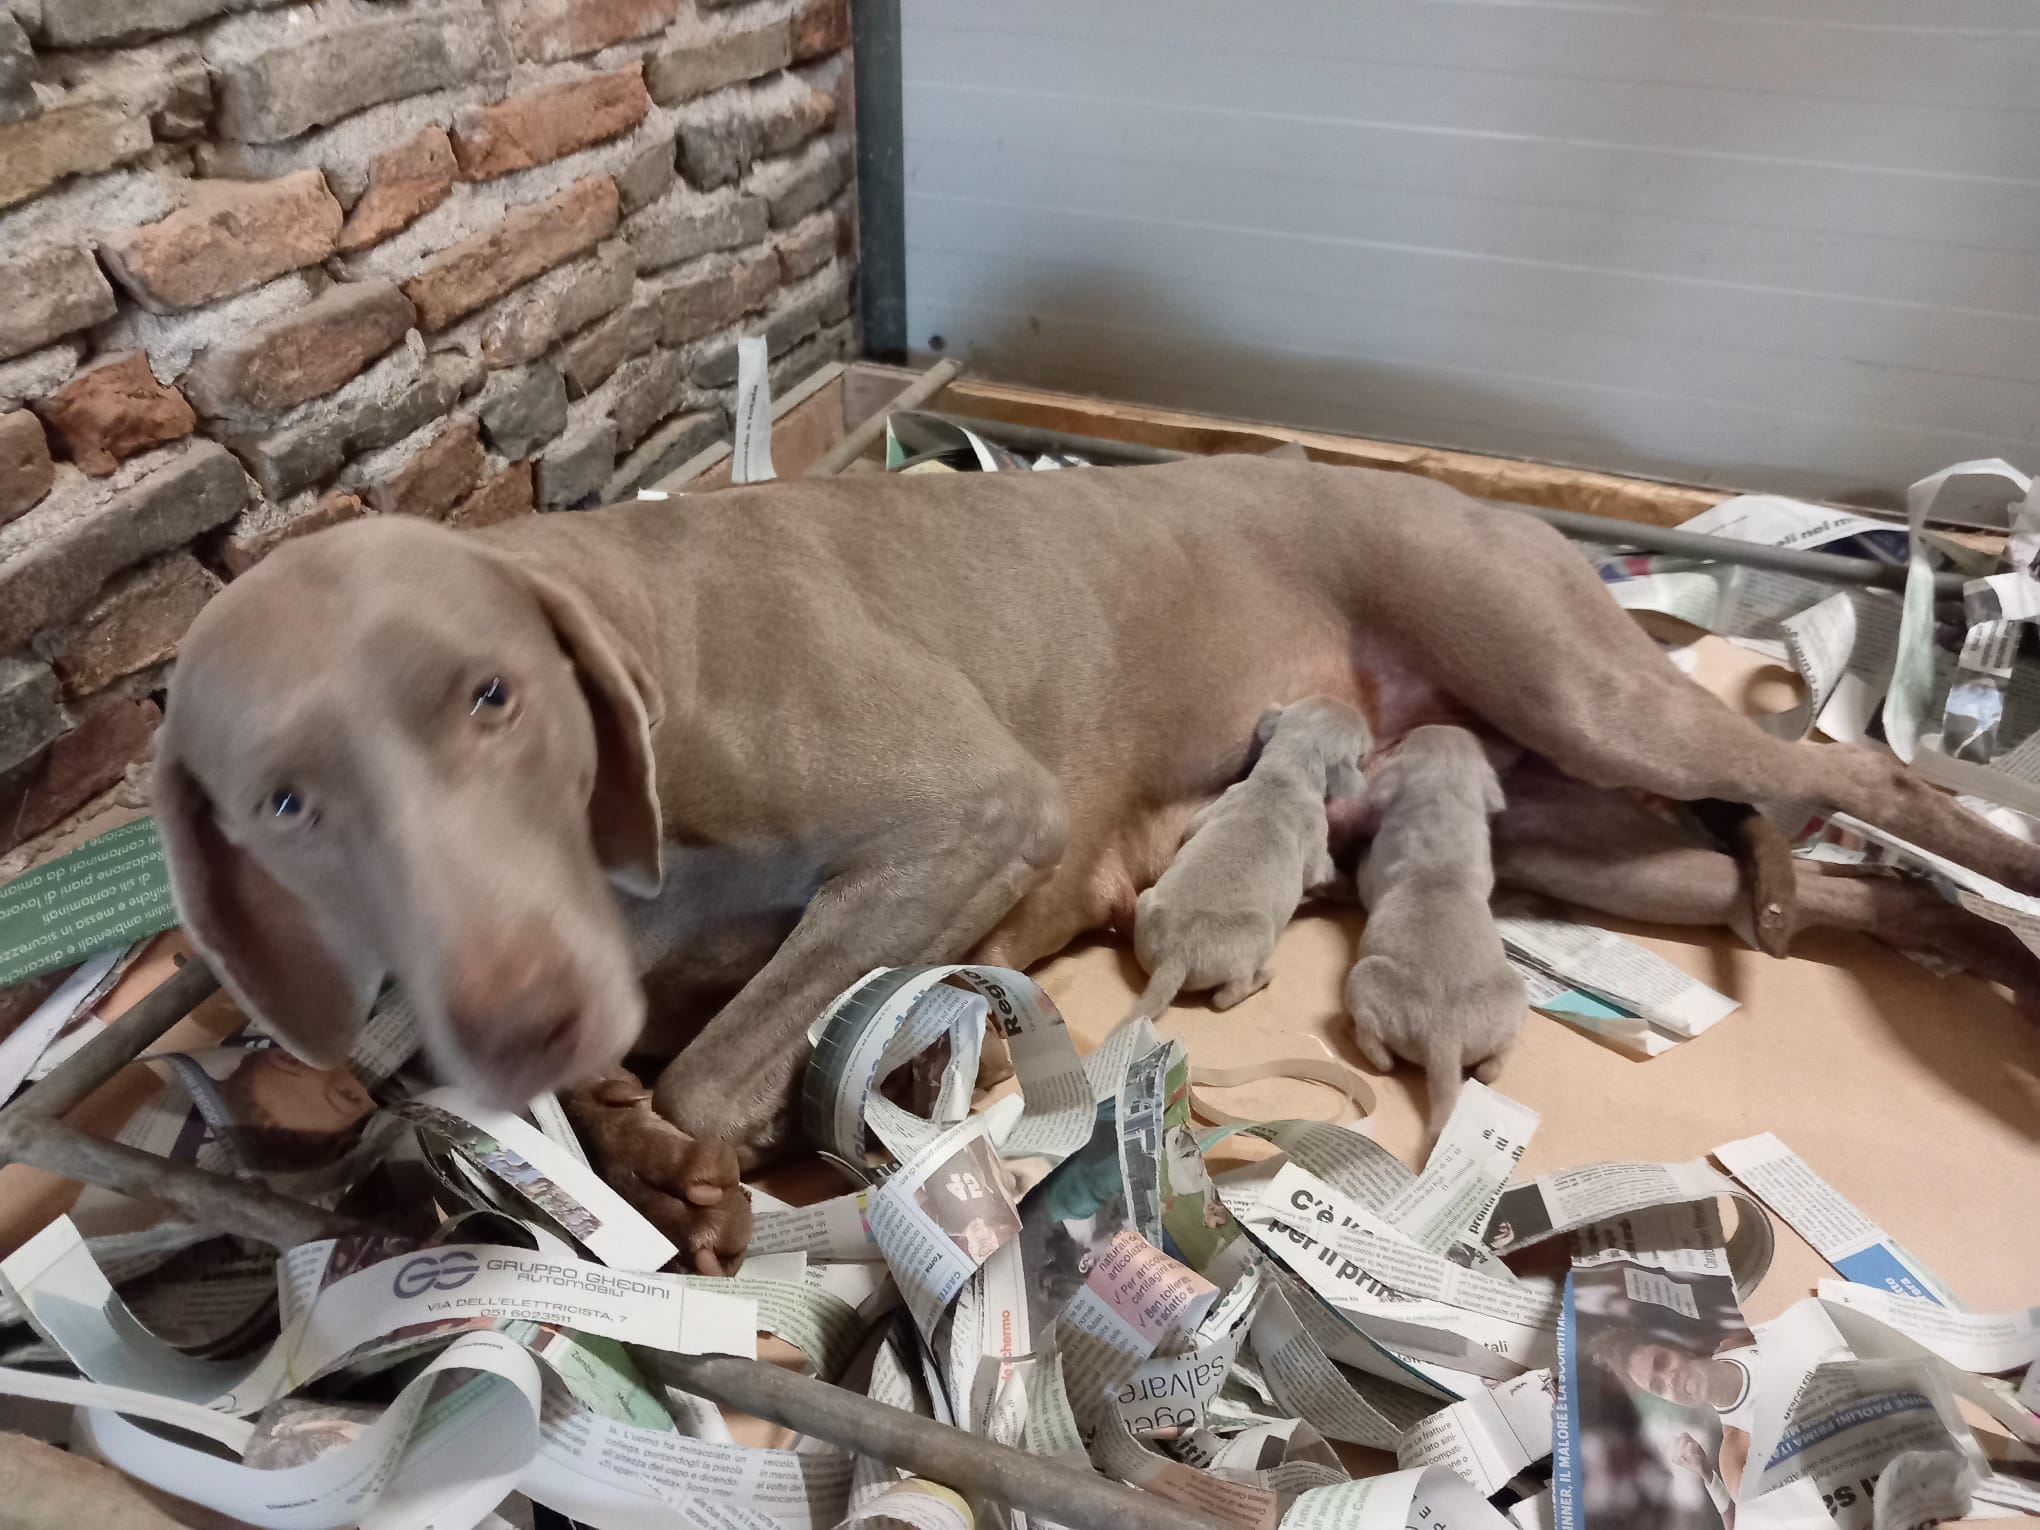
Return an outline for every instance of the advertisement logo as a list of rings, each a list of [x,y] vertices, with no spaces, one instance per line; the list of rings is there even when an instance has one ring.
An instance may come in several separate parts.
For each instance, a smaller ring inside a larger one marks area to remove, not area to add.
[[[410,1298],[432,1291],[451,1291],[469,1283],[480,1270],[476,1256],[463,1251],[452,1251],[444,1254],[424,1254],[407,1261],[396,1271],[392,1287],[393,1293],[400,1298]]]

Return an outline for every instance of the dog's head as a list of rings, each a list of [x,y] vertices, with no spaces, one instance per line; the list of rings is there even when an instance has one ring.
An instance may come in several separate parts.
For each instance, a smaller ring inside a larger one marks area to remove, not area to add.
[[[184,638],[156,751],[153,797],[185,930],[241,1005],[304,1060],[327,1066],[344,1059],[379,984],[394,974],[412,1002],[431,1052],[445,1074],[495,1103],[512,1105],[617,1061],[642,1027],[642,998],[608,882],[645,895],[658,887],[661,832],[650,742],[661,699],[595,609],[543,573],[463,532],[389,516],[289,543],[213,600]]]

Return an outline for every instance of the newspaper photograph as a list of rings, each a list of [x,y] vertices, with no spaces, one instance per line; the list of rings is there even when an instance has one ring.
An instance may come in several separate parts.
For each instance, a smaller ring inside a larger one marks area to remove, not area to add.
[[[510,1113],[486,1109],[455,1088],[440,1088],[398,1105],[395,1113],[444,1140],[472,1164],[503,1183],[602,1262],[623,1269],[658,1270],[674,1258],[679,1250],[591,1169],[544,1134]]]
[[[1116,1121],[1110,1111],[1100,1114],[1089,1142],[1062,1162],[1029,1193],[1021,1207],[1021,1256],[1029,1272],[1029,1321],[1033,1331],[1042,1333],[1086,1283],[1095,1252],[1130,1225]]]
[[[998,1249],[1019,1236],[1021,1219],[981,1120],[973,1117],[930,1142],[896,1171],[871,1197],[870,1228],[923,1334],[932,1336],[941,1314],[969,1278]]]
[[[1555,1424],[1554,1503],[1559,1529],[1710,1530],[1733,1523],[1735,1499],[1748,1463],[1755,1340],[1742,1316],[1732,1280],[1617,1260],[1571,1272],[1560,1336],[1560,1422]]]

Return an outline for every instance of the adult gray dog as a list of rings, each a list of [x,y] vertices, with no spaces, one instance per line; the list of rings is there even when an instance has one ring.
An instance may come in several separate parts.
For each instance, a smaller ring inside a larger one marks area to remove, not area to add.
[[[560,1086],[614,1181],[710,1270],[741,1248],[750,1220],[736,1168],[791,1145],[806,1026],[836,993],[875,965],[963,959],[1026,968],[1089,928],[1128,927],[1134,897],[1166,868],[1190,816],[1241,774],[1257,720],[1268,707],[1318,693],[1355,700],[1384,743],[1422,722],[1468,718],[1516,742],[1545,773],[1495,826],[1500,876],[1621,914],[1712,923],[1735,917],[1735,864],[1724,854],[1639,833],[1627,787],[1678,799],[1813,799],[1852,811],[2014,885],[2040,891],[2040,851],[1995,832],[1874,749],[1781,742],[1730,712],[1672,667],[1554,531],[1412,476],[1223,457],[1137,470],[802,482],[534,519],[474,534],[387,516],[290,543],[211,602],[185,638],[157,751],[156,804],[185,925],[238,1001],[308,1060],[339,1060],[386,974],[402,982],[444,1072],[498,1103]],[[1801,867],[1801,921],[1883,929],[1978,964],[2010,957],[1925,889],[1865,892]],[[674,1058],[649,1094],[616,1067],[626,1049]]]

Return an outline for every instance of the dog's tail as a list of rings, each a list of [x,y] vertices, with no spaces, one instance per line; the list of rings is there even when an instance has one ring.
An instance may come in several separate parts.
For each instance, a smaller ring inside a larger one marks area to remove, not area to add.
[[[1152,1022],[1158,1020],[1176,998],[1188,976],[1188,963],[1180,958],[1172,957],[1163,959],[1154,970],[1134,1009],[1127,1018],[1145,1018]]]

